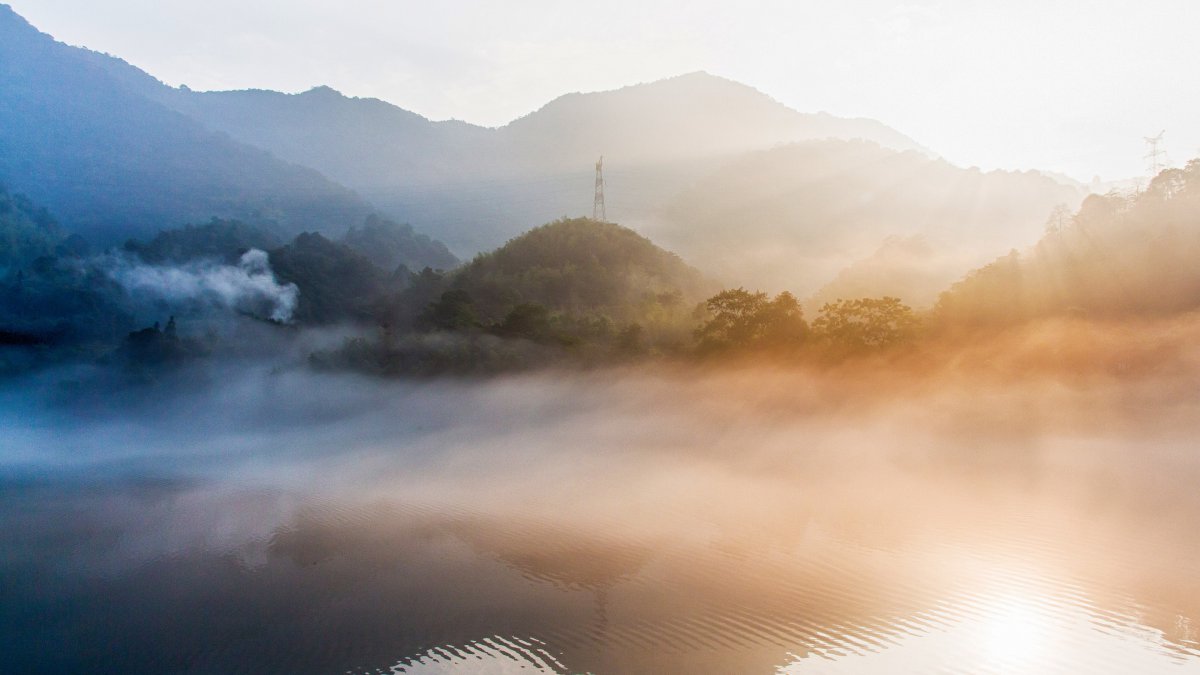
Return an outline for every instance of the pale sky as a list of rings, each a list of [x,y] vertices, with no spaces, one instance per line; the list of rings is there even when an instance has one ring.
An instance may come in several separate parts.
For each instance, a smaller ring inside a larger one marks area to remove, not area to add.
[[[1106,180],[1145,174],[1143,137],[1165,129],[1168,157],[1176,166],[1200,154],[1200,8],[1198,0],[946,0],[899,3],[887,0],[797,1],[610,0],[603,2],[535,0],[7,0],[19,14],[62,41],[117,55],[172,85],[186,84],[194,89],[266,88],[296,93],[324,83],[349,95],[377,97],[434,119],[456,118],[493,127],[529,112],[564,92],[604,90],[701,69],[749,84],[798,110],[878,118],[956,163],[991,168],[1032,168],[1061,171],[1086,180],[1099,173]]]

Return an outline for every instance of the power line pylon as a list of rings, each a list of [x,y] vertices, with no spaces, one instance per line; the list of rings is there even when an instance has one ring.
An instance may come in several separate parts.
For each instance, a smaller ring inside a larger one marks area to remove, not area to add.
[[[605,208],[604,187],[604,181],[602,168],[603,164],[603,157],[602,155],[595,165],[595,190],[592,220],[603,222],[607,221]]]
[[[1151,180],[1158,175],[1160,171],[1166,167],[1166,152],[1160,147],[1165,133],[1165,129],[1155,136],[1149,137],[1143,137],[1148,147],[1148,151],[1144,157],[1147,160],[1150,173],[1149,177]]]

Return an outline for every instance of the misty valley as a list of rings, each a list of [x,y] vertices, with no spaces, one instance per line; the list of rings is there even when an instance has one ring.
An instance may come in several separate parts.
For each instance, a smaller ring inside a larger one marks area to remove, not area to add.
[[[798,111],[745,84],[700,71],[597,93],[568,93],[500,127],[430,119],[378,99],[349,96],[325,85],[297,93],[173,87],[118,57],[58,41],[0,4],[0,674],[519,673],[1200,673],[1200,159],[1169,163],[1151,136],[1147,176],[1087,183],[1050,171],[965,168],[875,119]]]

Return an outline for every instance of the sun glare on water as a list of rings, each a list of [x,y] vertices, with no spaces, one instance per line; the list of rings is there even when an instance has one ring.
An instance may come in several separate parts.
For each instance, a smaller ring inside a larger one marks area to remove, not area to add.
[[[1038,661],[1044,650],[1052,628],[1050,618],[1040,612],[1028,599],[1014,596],[1001,600],[987,610],[979,632],[980,654],[997,672],[1023,672],[1023,666]]]

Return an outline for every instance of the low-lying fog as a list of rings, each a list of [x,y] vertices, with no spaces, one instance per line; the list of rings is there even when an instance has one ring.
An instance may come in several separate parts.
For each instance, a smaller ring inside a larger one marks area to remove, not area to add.
[[[810,372],[759,366],[553,373],[471,381],[378,381],[280,368],[225,366],[134,389],[103,388],[88,372],[61,372],[11,385],[2,393],[0,469],[0,670],[5,672],[238,673],[507,672],[517,670],[608,673],[715,672],[1200,672],[1200,455],[1194,451],[1200,420],[1193,362],[1181,358],[1173,366],[1127,377],[1062,378],[1047,374],[884,374],[867,366]]]

